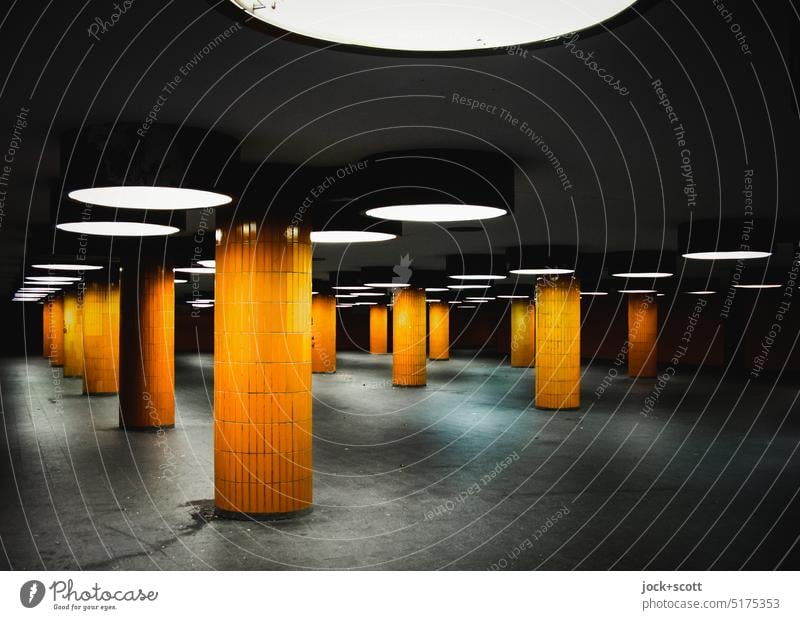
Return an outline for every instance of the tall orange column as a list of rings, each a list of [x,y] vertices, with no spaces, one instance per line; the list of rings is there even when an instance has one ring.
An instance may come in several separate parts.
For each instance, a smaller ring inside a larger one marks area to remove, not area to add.
[[[425,291],[407,288],[399,291],[395,296],[393,308],[393,386],[426,386],[426,310]]]
[[[576,278],[541,279],[536,288],[536,339],[535,404],[537,408],[548,409],[570,409],[580,407],[580,283]]]
[[[82,322],[84,361],[84,394],[113,394],[118,392],[119,332],[119,288],[117,284],[105,282],[92,282],[87,284],[84,294],[82,308]]]
[[[265,218],[260,200],[249,213],[240,205],[219,210],[217,215],[221,238],[216,250],[214,439],[215,503],[218,512],[227,517],[282,518],[312,508],[311,281],[311,253],[310,228],[307,219],[293,223],[291,213],[272,207]]]
[[[156,430],[173,427],[175,423],[174,372],[174,334],[175,314],[174,278],[171,266],[162,265],[159,253],[143,253],[135,260],[129,260],[120,273],[119,412],[119,424],[121,428],[133,430]]]
[[[312,297],[312,373],[336,373],[336,301],[333,296],[320,294]]]
[[[83,344],[81,310],[80,300],[78,292],[66,292],[64,299],[64,366],[63,373],[65,377],[83,377]]]
[[[384,305],[370,306],[370,354],[386,354],[388,351],[387,339],[388,340],[387,332],[388,324],[388,308]]]
[[[429,330],[429,358],[432,360],[449,360],[449,309],[448,304],[441,302],[433,302],[429,304],[429,314],[428,318]]]
[[[655,377],[657,373],[657,348],[658,316],[656,299],[653,295],[645,294],[629,294],[628,299],[628,375],[632,377]]]
[[[511,332],[510,341],[511,367],[533,367],[535,363],[535,324],[536,318],[535,307],[532,301],[524,300],[512,300],[510,312]]]
[[[49,299],[45,299],[42,308],[42,357],[49,360],[50,354],[50,337],[51,333],[50,328],[50,311],[51,307]]]
[[[64,362],[64,313],[63,298],[60,294],[49,298],[47,303],[50,307],[48,320],[49,334],[48,338],[49,342],[49,359],[51,366],[63,366]]]

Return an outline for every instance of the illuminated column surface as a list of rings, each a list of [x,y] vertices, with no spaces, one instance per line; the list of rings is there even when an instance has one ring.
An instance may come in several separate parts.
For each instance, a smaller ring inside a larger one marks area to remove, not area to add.
[[[432,360],[449,360],[449,305],[443,302],[429,303],[429,315],[428,319],[429,327],[429,358]]]
[[[538,409],[571,409],[580,407],[580,285],[578,279],[566,278],[540,280],[536,287],[536,299],[535,404]]]
[[[273,206],[265,219],[260,201],[252,212],[241,205],[217,211],[220,239],[216,251],[215,320],[214,453],[216,509],[221,515],[234,518],[282,518],[309,510],[312,504],[311,283],[311,247],[309,222],[292,223],[292,214]]]
[[[406,288],[396,293],[393,308],[393,386],[426,386],[426,310],[425,291]]]
[[[118,392],[119,326],[119,285],[106,282],[91,282],[86,285],[81,309],[84,359],[84,394],[112,394]]]
[[[333,296],[319,294],[312,297],[312,372],[317,373],[336,373],[336,300]]]
[[[388,308],[384,305],[370,306],[370,354],[385,354],[389,351],[387,342],[388,338],[387,332],[388,324]]]
[[[49,298],[45,300],[42,306],[42,336],[43,340],[42,345],[42,357],[49,360],[50,354],[50,311],[51,307]]]
[[[533,367],[535,363],[535,331],[536,324],[535,307],[532,301],[526,300],[511,300],[511,332],[510,337],[511,367]]]
[[[64,311],[63,298],[60,294],[50,298],[47,303],[50,307],[48,320],[49,332],[49,358],[51,366],[63,366],[64,362]]]
[[[174,278],[171,266],[163,265],[158,252],[149,253],[143,251],[138,258],[129,260],[120,273],[119,408],[119,424],[121,428],[133,430],[156,430],[173,427],[175,423],[174,372],[174,335],[175,313]]]
[[[655,377],[657,373],[657,349],[658,315],[656,297],[646,294],[628,294],[628,375],[632,377]]]
[[[81,310],[79,292],[72,291],[66,293],[64,299],[64,366],[63,373],[65,377],[83,377],[83,344]]]

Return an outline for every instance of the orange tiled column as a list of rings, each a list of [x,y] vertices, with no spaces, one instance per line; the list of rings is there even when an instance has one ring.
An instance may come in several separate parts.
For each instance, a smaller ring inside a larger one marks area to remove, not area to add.
[[[42,357],[49,360],[50,354],[50,311],[51,307],[49,298],[45,300],[42,306],[42,336],[43,340],[42,345]]]
[[[428,319],[429,327],[429,358],[432,360],[449,360],[449,309],[448,304],[441,302],[433,302],[429,304],[429,315]]]
[[[83,297],[82,312],[82,322],[84,361],[84,394],[112,394],[118,392],[119,330],[119,285],[106,282],[92,282],[87,284]]]
[[[511,367],[533,367],[535,363],[535,307],[532,301],[524,300],[512,300],[510,312],[511,330],[510,342]]]
[[[656,300],[654,296],[646,294],[629,294],[628,299],[628,375],[632,377],[655,377],[657,373],[657,348],[658,316]]]
[[[388,308],[384,305],[370,306],[370,354],[386,354],[388,351],[387,338],[388,318]]]
[[[83,344],[81,310],[80,300],[78,292],[67,292],[64,298],[64,366],[63,373],[65,377],[83,377]]]
[[[319,294],[312,297],[312,373],[336,373],[336,301],[333,296]]]
[[[175,313],[174,278],[171,266],[163,265],[157,253],[147,257],[143,251],[138,261],[132,260],[120,272],[120,324],[119,361],[120,374],[119,397],[119,424],[121,428],[136,430],[156,430],[173,427],[175,423],[174,372],[174,335]]]
[[[399,291],[395,296],[393,308],[393,386],[426,386],[426,310],[425,291],[407,288]]]
[[[537,408],[548,409],[572,409],[580,406],[580,287],[578,279],[568,278],[540,280],[536,288],[536,341],[535,404]]]
[[[63,366],[64,362],[64,312],[63,297],[60,295],[50,297],[47,303],[50,307],[48,321],[49,334],[48,338],[49,344],[49,359],[51,366]]]
[[[215,505],[220,514],[231,517],[280,518],[308,510],[312,506],[311,283],[311,247],[309,222],[292,223],[292,216],[272,207],[266,219],[261,208],[249,216],[240,203],[237,213],[232,206],[217,212],[218,224],[222,236],[216,250],[215,323],[214,465],[215,469]]]

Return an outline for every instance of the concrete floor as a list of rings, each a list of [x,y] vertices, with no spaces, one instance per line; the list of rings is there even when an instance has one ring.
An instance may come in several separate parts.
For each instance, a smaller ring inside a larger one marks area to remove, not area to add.
[[[532,372],[510,368],[505,360],[459,352],[452,361],[430,363],[427,389],[391,388],[391,357],[341,352],[336,375],[314,377],[315,510],[300,520],[273,523],[226,521],[212,517],[212,357],[180,356],[176,363],[177,427],[164,438],[117,429],[116,397],[83,397],[79,379],[62,380],[40,359],[4,359],[0,364],[3,415],[0,520],[1,564],[8,569],[441,569],[675,569],[800,568],[798,501],[800,419],[796,405],[797,383],[751,382],[683,369],[667,386],[650,416],[640,412],[655,382],[618,377],[601,397],[594,393],[612,366],[599,363],[585,369],[581,410],[549,413],[531,408]]]

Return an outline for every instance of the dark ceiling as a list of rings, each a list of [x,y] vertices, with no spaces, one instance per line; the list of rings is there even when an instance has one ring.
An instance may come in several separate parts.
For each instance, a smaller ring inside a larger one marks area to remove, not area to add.
[[[246,18],[231,3],[190,0],[133,3],[105,33],[97,24],[116,12],[112,1],[32,3],[17,0],[3,11],[0,38],[5,67],[0,100],[3,122],[0,151],[10,142],[18,113],[29,107],[20,146],[8,168],[5,209],[0,230],[3,291],[16,286],[25,262],[25,239],[50,235],[51,180],[59,178],[59,135],[83,125],[112,122],[144,123],[158,102],[157,122],[213,129],[240,140],[243,159],[309,165],[343,165],[375,153],[407,149],[464,148],[503,152],[516,166],[515,215],[487,222],[476,232],[454,232],[435,225],[405,225],[402,239],[371,247],[319,248],[316,271],[393,264],[407,253],[419,268],[441,268],[447,253],[497,251],[521,243],[578,243],[583,250],[676,249],[678,224],[690,220],[744,215],[744,171],[752,168],[756,214],[790,230],[796,212],[793,180],[797,167],[798,122],[795,92],[799,15],[791,1],[726,0],[727,19],[716,2],[679,1],[641,2],[615,22],[577,37],[525,49],[433,57],[374,53],[290,38],[253,23],[237,27]],[[678,120],[670,120],[653,84],[659,80]],[[164,88],[183,69],[182,81],[159,102]],[[619,81],[615,89],[592,70],[599,67]],[[479,110],[453,100],[461,97],[487,104]],[[563,168],[569,185],[554,171],[553,156]],[[596,67],[578,58],[591,53]],[[538,145],[526,132],[526,127],[540,137]],[[202,51],[216,37],[218,45]],[[684,191],[693,186],[695,200]]]

